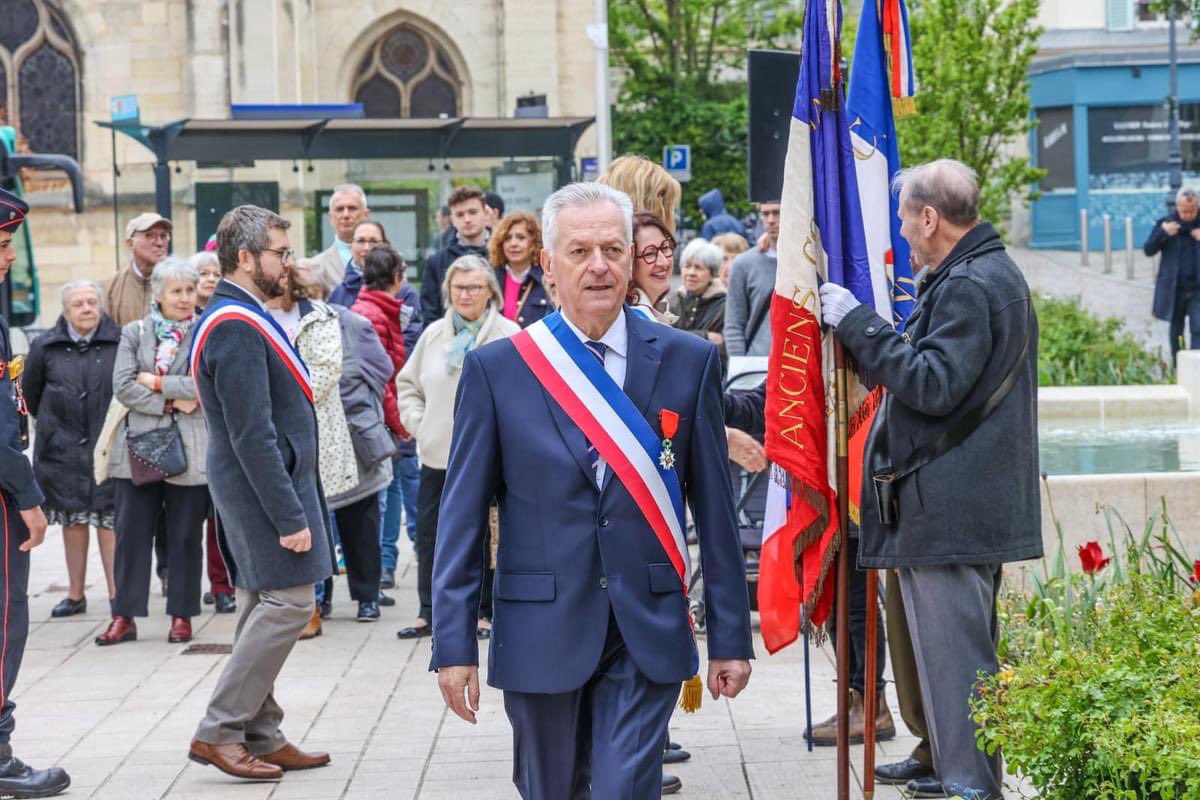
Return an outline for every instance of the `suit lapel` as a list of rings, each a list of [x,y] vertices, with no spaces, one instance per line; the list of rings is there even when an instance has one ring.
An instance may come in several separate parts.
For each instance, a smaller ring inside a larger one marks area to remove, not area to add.
[[[625,311],[628,337],[625,380],[623,390],[644,417],[647,413],[661,363],[661,350],[657,342],[657,328],[661,323],[649,320],[636,313]],[[611,467],[606,465],[602,490],[607,488],[615,471]],[[652,420],[651,427],[657,429]]]
[[[542,393],[561,436],[569,451],[579,465],[585,476],[589,485],[596,489],[596,474],[588,458],[588,446],[586,438],[581,430],[543,388]]]

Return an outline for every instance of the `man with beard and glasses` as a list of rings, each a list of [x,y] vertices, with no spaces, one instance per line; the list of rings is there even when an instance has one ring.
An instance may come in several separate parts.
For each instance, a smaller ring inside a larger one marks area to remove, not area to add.
[[[303,753],[288,741],[279,728],[284,713],[273,697],[274,682],[314,609],[313,585],[330,576],[334,569],[333,547],[325,525],[327,513],[316,468],[318,448],[314,398],[306,366],[278,323],[265,311],[264,302],[282,295],[294,260],[287,233],[289,222],[267,209],[243,204],[224,215],[216,234],[222,275],[196,331],[191,356],[192,369],[209,430],[207,473],[218,520],[218,538],[241,609],[232,652],[190,746],[189,757],[236,777],[256,781],[280,779],[285,771],[324,766],[331,760],[327,753]]]

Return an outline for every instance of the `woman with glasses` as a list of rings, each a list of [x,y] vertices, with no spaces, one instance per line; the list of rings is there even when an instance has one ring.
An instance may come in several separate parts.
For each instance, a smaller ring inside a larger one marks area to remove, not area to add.
[[[359,223],[355,228],[351,242],[351,257],[347,263],[343,281],[329,295],[328,302],[349,308],[353,306],[364,284],[363,271],[367,255],[376,247],[390,244],[382,224],[374,219],[368,219]]]
[[[672,326],[677,317],[667,309],[666,296],[669,291],[676,243],[673,236],[663,221],[653,214],[646,212],[636,212],[633,219],[634,243],[633,279],[630,285],[627,301],[634,311],[650,319]]]
[[[456,259],[448,269],[442,288],[443,301],[448,309],[444,317],[429,324],[399,376],[397,383],[401,417],[405,427],[415,435],[421,462],[417,524],[418,595],[420,605],[416,623],[397,632],[398,637],[405,639],[429,636],[433,628],[431,589],[439,505],[445,482],[453,424],[453,408],[464,359],[469,352],[484,344],[511,336],[520,330],[518,325],[502,315],[503,296],[493,268],[481,256],[470,254]],[[488,637],[490,625],[482,614],[479,629],[480,638]]]
[[[168,257],[154,268],[151,279],[153,299],[150,314],[124,326],[114,366],[113,387],[116,398],[129,409],[125,422],[119,428],[109,456],[109,475],[115,487],[115,573],[116,593],[112,605],[113,617],[108,629],[95,640],[97,645],[107,646],[137,639],[136,617],[148,617],[148,600],[154,532],[159,514],[164,517],[168,544],[167,613],[173,618],[167,641],[178,644],[192,639],[191,618],[200,613],[202,528],[209,506],[206,469],[207,427],[198,409],[197,394],[188,359],[194,328],[198,272],[186,261]],[[135,483],[127,437],[176,425],[186,458],[186,471],[163,480]]]

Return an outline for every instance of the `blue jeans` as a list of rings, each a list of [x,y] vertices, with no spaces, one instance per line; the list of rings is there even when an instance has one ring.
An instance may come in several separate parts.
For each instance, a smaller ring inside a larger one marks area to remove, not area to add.
[[[398,549],[397,544],[400,532],[401,514],[403,509],[408,538],[412,541],[416,539],[417,495],[419,485],[420,467],[418,456],[401,456],[393,460],[393,480],[381,497],[381,519],[380,532],[382,567],[384,571],[395,571],[398,559]]]

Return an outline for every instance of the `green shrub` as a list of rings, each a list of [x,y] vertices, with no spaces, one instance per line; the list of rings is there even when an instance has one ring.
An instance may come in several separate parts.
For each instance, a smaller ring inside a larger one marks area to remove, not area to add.
[[[1114,317],[1100,318],[1081,307],[1078,298],[1061,299],[1038,295],[1034,298],[1040,327],[1038,361],[1040,385],[1110,385],[1170,383],[1173,379],[1173,372],[1161,351],[1153,353],[1146,350],[1136,338],[1123,329],[1121,321]]]
[[[1070,572],[1059,526],[1059,550],[1040,578],[1035,578],[1032,598],[1010,594],[1000,602],[1002,670],[982,680],[973,707],[980,747],[990,753],[1001,749],[1010,771],[1027,779],[1041,800],[1183,800],[1200,797],[1200,683],[1195,676],[1200,657],[1200,593],[1194,590],[1200,563],[1188,560],[1164,506],[1136,537],[1114,510],[1106,509],[1112,560],[1093,564],[1091,575]],[[1117,551],[1116,527],[1123,529],[1124,554]]]

